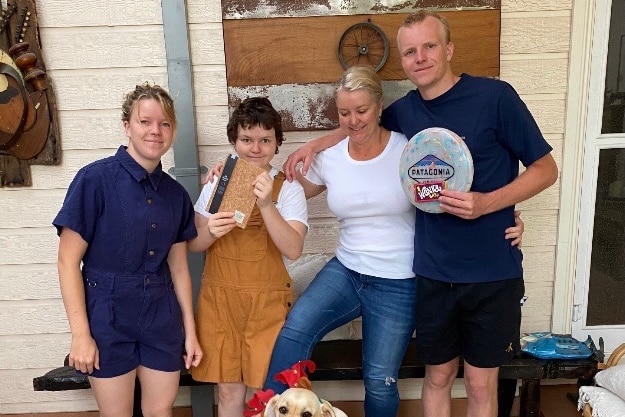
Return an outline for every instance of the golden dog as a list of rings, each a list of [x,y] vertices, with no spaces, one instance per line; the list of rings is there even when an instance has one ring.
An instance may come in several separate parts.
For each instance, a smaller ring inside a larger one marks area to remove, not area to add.
[[[344,412],[332,406],[329,402],[319,399],[313,391],[303,388],[289,388],[280,395],[276,395],[269,400],[264,411],[264,417],[348,417]]]

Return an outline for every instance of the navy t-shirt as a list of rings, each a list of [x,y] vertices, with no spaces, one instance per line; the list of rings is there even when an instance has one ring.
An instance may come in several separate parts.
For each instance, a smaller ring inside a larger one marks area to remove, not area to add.
[[[79,170],[69,187],[62,207],[53,222],[59,234],[64,226],[78,233],[89,244],[83,259],[84,268],[123,276],[170,275],[167,263],[168,252],[173,244],[191,239],[197,236],[191,199],[183,186],[162,171],[161,164],[150,174],[128,154],[126,147],[121,146],[115,155],[92,163]]]
[[[384,109],[382,123],[386,129],[403,132],[409,139],[424,128],[439,127],[449,129],[463,138],[470,151],[474,164],[474,175],[471,191],[488,192],[495,190],[513,181],[519,174],[519,161],[527,167],[553,150],[543,137],[533,117],[514,89],[503,81],[462,74],[460,80],[446,93],[432,100],[424,100],[416,89]],[[465,220],[447,213],[435,214],[418,210],[415,222],[415,254],[413,264],[415,274],[442,281],[456,283],[485,282],[522,277],[522,254],[519,248],[511,246],[509,241],[504,238],[506,228],[514,225],[514,206],[471,220]]]

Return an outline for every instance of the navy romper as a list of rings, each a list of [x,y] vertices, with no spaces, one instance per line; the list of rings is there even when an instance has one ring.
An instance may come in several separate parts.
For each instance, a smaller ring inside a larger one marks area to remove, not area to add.
[[[181,310],[174,291],[167,259],[171,245],[197,237],[191,199],[183,187],[163,171],[161,164],[150,174],[129,155],[125,146],[121,146],[115,155],[92,163],[79,170],[68,190],[62,207],[53,222],[59,234],[64,226],[78,233],[88,244],[82,265],[87,311],[91,333],[98,347],[100,356],[100,370],[95,370],[91,375],[97,377],[112,377],[122,375],[141,365],[151,369],[170,372],[180,370],[183,352],[184,334]]]

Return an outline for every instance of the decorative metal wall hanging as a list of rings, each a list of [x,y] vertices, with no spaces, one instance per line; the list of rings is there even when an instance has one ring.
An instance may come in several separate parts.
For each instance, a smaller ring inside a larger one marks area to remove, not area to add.
[[[345,30],[338,44],[337,56],[344,70],[355,65],[371,65],[377,72],[383,67],[387,60],[389,53],[389,42],[383,30],[369,21],[368,22],[358,23],[351,26]]]
[[[39,36],[35,0],[9,0],[0,15],[0,186],[32,186],[30,164],[51,165],[60,163],[60,148],[54,91],[48,79],[42,57]]]

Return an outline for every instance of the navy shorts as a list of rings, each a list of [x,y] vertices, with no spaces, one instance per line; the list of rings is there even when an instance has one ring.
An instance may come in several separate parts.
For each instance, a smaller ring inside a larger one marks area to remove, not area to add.
[[[87,311],[91,333],[98,347],[100,358],[100,370],[94,369],[91,376],[105,378],[126,374],[141,365],[151,369],[169,372],[181,370],[184,336],[181,310],[174,291],[170,276],[116,276],[104,273],[88,273],[82,272],[85,277],[85,288]]]
[[[436,365],[445,363],[459,356],[463,357],[466,362],[476,367],[487,368],[498,367],[509,361],[519,349],[521,314],[521,300],[524,295],[524,282],[522,278],[481,283],[457,284],[433,280],[417,275],[416,340],[418,358],[426,364]]]

